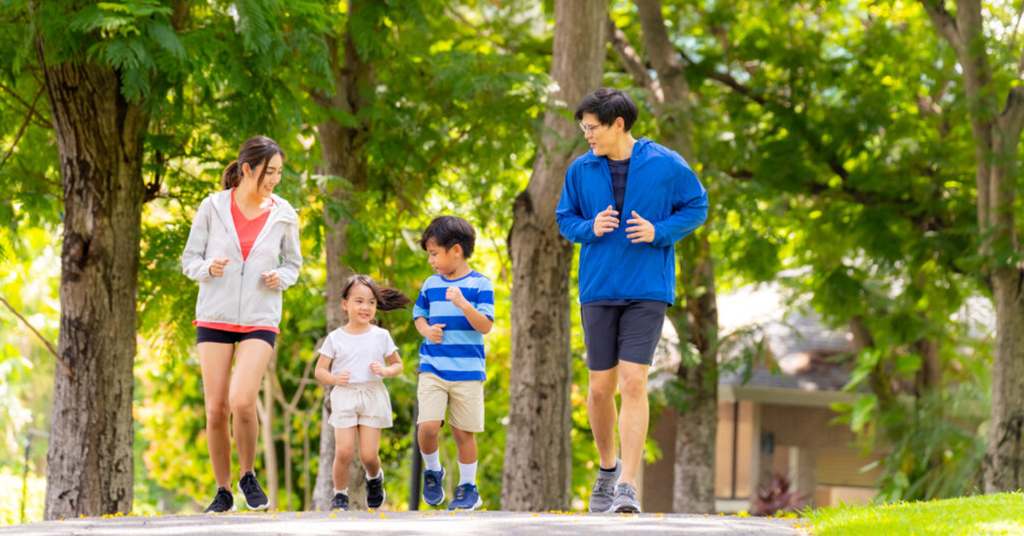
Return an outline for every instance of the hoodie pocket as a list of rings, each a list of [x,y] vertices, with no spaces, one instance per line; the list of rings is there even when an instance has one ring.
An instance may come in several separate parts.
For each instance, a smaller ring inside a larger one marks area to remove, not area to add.
[[[240,279],[240,266],[236,263],[230,262],[225,267],[224,274],[220,277],[215,277],[201,283],[196,313],[197,319],[202,320],[234,323],[238,320]]]

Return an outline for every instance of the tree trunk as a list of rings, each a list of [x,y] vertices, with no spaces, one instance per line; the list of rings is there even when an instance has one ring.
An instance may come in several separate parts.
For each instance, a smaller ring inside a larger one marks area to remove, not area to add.
[[[1015,201],[1017,170],[1017,152],[1024,123],[1024,87],[1012,87],[1007,94],[1004,107],[1000,110],[987,51],[981,4],[978,0],[958,0],[955,16],[946,10],[942,1],[922,0],[923,5],[939,35],[946,39],[956,52],[962,73],[975,146],[978,218],[980,241],[979,251],[989,264],[984,274],[992,290],[996,313],[996,344],[992,375],[992,401],[984,479],[987,492],[1012,491],[1024,487],[1024,392],[1020,383],[1024,373],[1024,268],[1014,260],[1020,253],[1015,218]],[[1018,77],[1024,68],[1023,56],[1018,64]]]
[[[571,476],[571,426],[568,280],[573,247],[560,237],[554,215],[568,165],[580,153],[582,137],[574,123],[566,119],[564,107],[572,107],[600,84],[605,53],[605,23],[608,3],[597,0],[557,0],[555,6],[555,29],[551,78],[559,87],[551,94],[532,175],[526,189],[516,198],[509,247],[513,264],[510,411],[503,471],[502,509],[510,510],[532,510],[565,509],[569,507]]]
[[[370,125],[364,121],[353,127],[344,126],[332,117],[324,121],[317,129],[325,163],[325,174],[342,179],[329,181],[325,211],[327,272],[327,288],[326,303],[327,329],[332,330],[342,325],[341,294],[346,281],[354,271],[344,262],[347,251],[347,230],[354,207],[350,206],[351,193],[367,188],[367,159],[365,148],[370,132]],[[372,65],[357,52],[352,36],[352,21],[364,7],[359,0],[353,0],[349,2],[348,19],[343,51],[339,50],[337,39],[333,35],[326,38],[331,57],[331,65],[335,80],[335,94],[328,96],[319,96],[318,100],[329,109],[355,117],[360,110],[369,106],[368,99],[372,98],[374,74]],[[329,412],[326,406],[322,418],[319,466],[313,500],[317,510],[329,509],[333,491],[334,429],[328,422]],[[365,509],[365,484],[358,454],[353,458],[351,474],[358,476],[349,480],[350,509]],[[325,397],[329,397],[330,389],[325,389]]]
[[[673,509],[678,512],[711,513],[715,510],[714,473],[717,424],[717,342],[718,324],[713,261],[706,233],[698,229],[694,237],[678,244],[679,268],[678,280],[685,293],[685,307],[671,307],[667,314],[680,335],[681,356],[688,353],[687,345],[692,344],[698,349],[700,359],[696,366],[684,359],[676,375],[690,397],[685,406],[677,408]],[[656,86],[651,87],[655,103],[654,109],[665,144],[680,153],[692,166],[696,162],[692,142],[692,119],[690,111],[690,92],[679,56],[668,36],[660,0],[636,0],[647,53],[657,74]]]
[[[310,470],[311,466],[310,429],[312,410],[302,412],[303,447],[303,461],[302,465],[303,477],[302,481],[303,489],[303,509],[308,510],[315,509],[313,502],[313,495],[314,483]]]
[[[283,471],[284,475],[285,499],[286,499],[285,508],[288,511],[294,511],[293,496],[294,492],[293,463],[294,450],[291,444],[292,438],[292,434],[290,431],[293,414],[288,410],[283,410],[281,417],[281,421],[286,431],[282,434],[283,446],[283,460],[284,466]]]
[[[991,280],[996,312],[997,334],[995,358],[992,374],[992,403],[989,430],[985,485],[987,493],[1024,489],[1024,389],[1021,382],[1024,377],[1024,268],[1015,261],[1012,265],[1000,264],[992,272]],[[1020,255],[1015,219],[1015,194],[1017,186],[1017,150],[1024,121],[1024,88],[1016,87],[1010,93],[1005,111],[994,124],[993,163],[991,167],[991,220],[997,246]]]
[[[993,289],[996,303],[997,335],[995,358],[992,374],[992,403],[988,439],[987,463],[985,469],[985,492],[1015,491],[1024,487],[1024,392],[1021,383],[1024,373],[1024,305],[1022,301],[1021,274],[1017,268],[997,271],[993,278]]]
[[[699,362],[695,367],[684,358],[677,372],[677,377],[687,395],[685,406],[677,408],[673,503],[673,511],[691,513],[711,513],[715,511],[714,472],[718,413],[717,388],[718,384],[717,345],[718,322],[713,265],[709,243],[705,234],[701,234],[680,244],[677,250],[680,255],[680,282],[686,293],[685,311],[679,307],[670,308],[669,317],[680,335],[680,345],[685,345],[687,340],[694,345],[699,353]],[[690,350],[681,348],[681,355],[686,355]]]
[[[57,138],[64,196],[60,299],[61,311],[58,353],[71,369],[69,374],[58,368],[54,388],[51,431],[47,459],[46,520],[131,511],[133,490],[132,369],[136,346],[136,296],[141,214],[144,192],[141,168],[148,118],[141,107],[125,101],[116,71],[89,63],[46,65],[41,38],[38,49]]]
[[[259,413],[260,423],[264,462],[264,481],[267,486],[267,493],[269,500],[269,507],[272,511],[278,508],[279,483],[279,472],[274,443],[273,425],[274,419],[274,404],[272,392],[273,386],[269,375],[264,375],[262,408]],[[277,359],[271,359],[270,367],[274,367]]]

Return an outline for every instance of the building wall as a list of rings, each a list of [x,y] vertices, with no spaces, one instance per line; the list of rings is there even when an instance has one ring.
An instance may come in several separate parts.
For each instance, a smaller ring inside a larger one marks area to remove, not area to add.
[[[746,504],[760,483],[769,483],[773,473],[785,475],[793,482],[794,488],[812,504],[822,506],[844,503],[851,504],[868,502],[875,492],[874,486],[879,476],[878,468],[862,473],[862,468],[878,457],[864,455],[854,443],[855,437],[846,425],[832,423],[837,415],[828,408],[774,404],[763,404],[742,400],[738,403],[723,401],[719,403],[718,434],[716,440],[715,483],[716,496],[722,504],[737,509]],[[662,456],[657,462],[645,466],[642,495],[644,510],[648,512],[670,512],[672,504],[676,412],[667,408],[652,421],[650,437],[660,446]],[[770,434],[771,440],[763,443],[763,434]],[[735,478],[733,455],[735,445]]]
[[[747,499],[754,488],[758,472],[757,461],[751,462],[758,450],[758,405],[748,401],[741,401],[736,409],[733,402],[720,402],[718,406],[718,432],[716,437],[715,492],[717,497]],[[666,408],[652,420],[649,437],[659,445],[661,456],[656,462],[645,465],[643,487],[640,493],[644,512],[671,512],[674,480],[675,440],[677,413],[670,408]],[[732,449],[735,436],[737,450],[735,483],[733,479],[733,468]],[[734,415],[739,415],[734,429]]]

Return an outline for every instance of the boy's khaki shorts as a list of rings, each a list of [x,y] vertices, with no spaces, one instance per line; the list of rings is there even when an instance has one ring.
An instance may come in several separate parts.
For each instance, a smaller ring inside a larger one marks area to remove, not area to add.
[[[446,420],[446,413],[450,414],[448,421],[451,426],[463,431],[475,433],[484,432],[484,414],[483,381],[447,381],[429,373],[420,373],[417,390],[418,404],[418,416],[417,423]]]

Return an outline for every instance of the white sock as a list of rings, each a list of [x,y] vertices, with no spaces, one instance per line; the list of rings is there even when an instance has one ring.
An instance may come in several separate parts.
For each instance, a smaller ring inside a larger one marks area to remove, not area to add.
[[[475,484],[475,480],[478,462],[474,462],[470,464],[464,464],[460,462],[459,465],[460,480],[459,485],[466,484],[466,483]]]
[[[441,465],[439,461],[439,450],[433,453],[429,454],[421,451],[422,456],[427,470],[438,471],[442,469]]]
[[[346,495],[348,495],[348,488],[342,489],[344,490],[338,490],[336,487],[334,490],[334,494],[336,495],[340,493]]]
[[[382,478],[383,474],[383,472],[382,468],[380,468],[377,475],[375,476],[371,476],[368,472],[364,473],[366,474],[366,479],[369,480],[373,480],[377,478]]]

